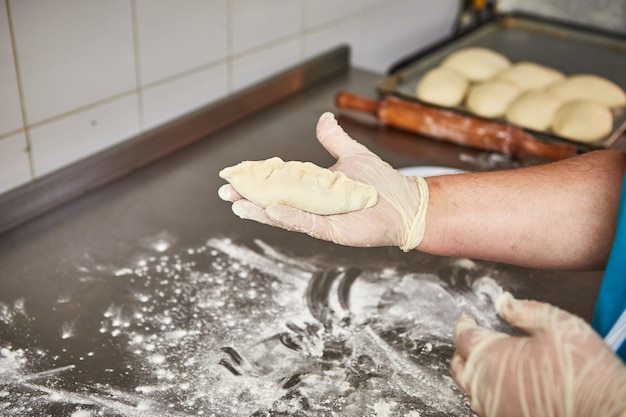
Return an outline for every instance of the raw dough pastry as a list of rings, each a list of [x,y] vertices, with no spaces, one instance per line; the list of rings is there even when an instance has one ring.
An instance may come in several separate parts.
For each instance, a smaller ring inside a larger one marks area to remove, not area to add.
[[[613,121],[612,114],[609,108],[594,102],[586,100],[569,101],[558,109],[552,122],[552,131],[559,136],[576,141],[588,143],[597,141],[603,138],[611,132],[613,125]]]
[[[562,105],[562,101],[552,94],[545,91],[529,91],[520,95],[510,104],[505,113],[505,119],[510,122],[525,128],[532,129],[538,131],[546,131],[549,129],[554,116],[559,107]]]
[[[563,73],[555,69],[532,62],[517,62],[509,68],[497,74],[496,78],[500,80],[504,80],[512,83],[518,86],[523,90],[536,90],[543,89],[552,84],[567,78]]]
[[[493,80],[471,86],[466,101],[466,107],[472,112],[481,116],[493,118],[502,116],[511,102],[521,93],[521,90],[515,85],[505,81]]]
[[[446,107],[452,107],[461,104],[464,98],[469,85],[468,80],[461,75],[452,70],[444,68],[436,68],[427,72],[421,79],[416,88],[416,97],[425,102]]]
[[[462,75],[471,81],[485,81],[491,78],[495,75],[511,65],[510,60],[505,56],[488,48],[476,47],[470,47],[457,50],[446,57],[441,64],[441,67],[451,69]]]
[[[277,157],[259,161],[245,161],[220,171],[219,176],[231,183],[234,189],[245,198],[262,207],[266,207],[275,204],[287,205],[301,210],[323,215],[337,214],[344,213],[370,207],[377,203],[377,191],[369,185],[350,179],[343,173],[323,168],[309,162],[290,161],[286,162]]]
[[[592,74],[580,74],[571,76],[564,80],[549,87],[547,90],[559,97],[564,101],[583,99],[590,100],[612,108],[617,108],[626,106],[626,95],[623,89],[608,79]]]

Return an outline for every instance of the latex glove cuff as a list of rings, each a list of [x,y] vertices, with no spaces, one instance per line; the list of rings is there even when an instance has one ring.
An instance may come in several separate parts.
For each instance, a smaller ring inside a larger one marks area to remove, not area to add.
[[[419,206],[417,212],[412,220],[408,230],[407,237],[404,244],[399,247],[405,252],[415,249],[422,241],[425,231],[425,222],[429,199],[429,192],[428,185],[424,178],[415,176],[410,178],[417,183],[419,195]]]

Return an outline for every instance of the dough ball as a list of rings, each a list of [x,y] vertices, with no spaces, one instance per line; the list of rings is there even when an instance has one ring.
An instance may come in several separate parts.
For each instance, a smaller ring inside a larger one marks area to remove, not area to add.
[[[559,97],[564,101],[579,100],[590,100],[603,105],[613,108],[617,108],[626,106],[626,94],[622,88],[608,79],[592,74],[581,74],[571,76],[564,80],[548,87],[548,91]]]
[[[419,82],[416,89],[416,97],[425,102],[446,107],[452,107],[461,104],[464,98],[469,85],[468,80],[454,71],[444,68],[434,68],[426,73]]]
[[[481,116],[493,118],[502,116],[510,103],[521,93],[519,87],[505,81],[498,80],[495,80],[473,85],[469,90],[466,102],[466,107],[472,112]]]
[[[498,73],[511,65],[510,60],[505,56],[488,48],[476,47],[468,47],[456,51],[447,56],[442,62],[440,66],[446,68],[453,70],[470,80],[475,82],[488,80]]]
[[[377,191],[369,185],[350,179],[344,173],[319,167],[312,163],[295,161],[285,162],[277,156],[266,160],[258,161],[244,161],[234,166],[228,167],[220,171],[219,176],[228,181],[239,194],[261,207],[265,207],[276,204],[287,205],[301,210],[323,215],[339,214],[371,207],[377,203]]]
[[[561,100],[549,92],[535,90],[537,91],[529,91],[522,94],[512,101],[505,113],[505,119],[512,123],[522,127],[539,131],[547,131],[550,127],[551,123],[556,112],[562,104]]]
[[[523,90],[536,90],[543,89],[552,84],[567,78],[563,73],[555,69],[532,62],[519,62],[497,74],[496,79],[503,80],[513,83]]]
[[[588,143],[597,141],[605,137],[612,131],[613,125],[613,121],[612,114],[609,108],[594,102],[586,100],[569,101],[558,109],[552,121],[552,130],[558,136],[580,142]]]

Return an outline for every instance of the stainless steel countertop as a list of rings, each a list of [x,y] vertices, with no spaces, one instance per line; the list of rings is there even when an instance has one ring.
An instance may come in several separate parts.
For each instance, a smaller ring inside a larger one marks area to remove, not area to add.
[[[395,282],[410,299],[397,305],[422,305],[420,276],[454,300],[481,293],[473,284],[486,276],[516,295],[548,301],[590,319],[601,274],[530,270],[491,263],[449,259],[386,248],[364,249],[346,248],[239,219],[216,194],[223,181],[216,175],[221,168],[245,160],[279,156],[287,160],[308,160],[327,167],[334,162],[315,139],[315,122],[324,111],[335,111],[332,98],[341,89],[372,97],[381,75],[353,69],[319,83],[240,122],[0,235],[0,372],[0,414],[69,416],[242,415],[329,415],[332,408],[340,415],[358,415],[365,410],[382,413],[387,406],[404,416],[410,407],[423,415],[471,415],[458,392],[457,404],[443,410],[420,396],[420,389],[385,388],[395,377],[363,372],[364,364],[377,361],[375,353],[354,358],[336,329],[348,324],[333,322],[333,312],[368,311],[353,299],[358,281],[379,285],[371,276],[381,276],[381,282]],[[438,165],[473,170],[494,169],[516,165],[505,158],[380,128],[364,117],[339,115],[339,121],[347,132],[395,166]],[[430,368],[439,384],[449,384],[447,365],[451,351],[449,329],[438,329],[444,336],[412,333],[388,322],[367,331],[394,347],[386,353],[390,368],[379,362],[377,369],[399,370],[398,360]],[[297,316],[285,327],[293,302],[311,314],[305,327]],[[310,390],[317,384],[335,384],[343,391],[324,391],[330,405]],[[320,327],[326,332],[321,357],[311,346],[310,334],[319,335]],[[350,363],[339,367],[344,374],[331,373],[329,363]],[[333,358],[330,340],[342,341]],[[407,276],[417,277],[411,290],[406,290]],[[277,346],[288,349],[276,358],[271,355]],[[431,362],[420,362],[421,355],[434,354]],[[383,404],[381,398],[396,399],[394,405]],[[281,364],[266,372],[263,364]],[[357,366],[360,377],[348,378]],[[271,390],[264,376],[278,385]],[[261,343],[265,352],[251,349]],[[336,291],[339,305],[331,303]],[[231,408],[225,412],[225,397]],[[368,287],[358,287],[361,295]],[[279,298],[289,293],[289,300]]]

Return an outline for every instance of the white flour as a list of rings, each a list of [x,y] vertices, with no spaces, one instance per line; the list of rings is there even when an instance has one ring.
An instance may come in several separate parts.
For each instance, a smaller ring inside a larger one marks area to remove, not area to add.
[[[453,350],[451,339],[453,325],[462,312],[474,314],[482,325],[494,328],[498,326],[492,300],[503,290],[491,277],[474,278],[465,291],[457,291],[435,274],[402,271],[392,268],[357,270],[351,266],[327,267],[308,259],[295,259],[257,240],[255,249],[239,245],[228,239],[211,239],[201,247],[177,249],[174,238],[165,232],[142,246],[154,249],[155,255],[138,259],[134,265],[122,265],[103,272],[101,267],[80,266],[81,280],[96,270],[116,285],[126,285],[129,297],[112,303],[103,311],[95,331],[126,352],[129,358],[114,364],[101,364],[105,373],[133,372],[133,385],[123,387],[95,380],[89,390],[77,391],[57,387],[55,383],[76,370],[72,365],[30,375],[28,360],[36,361],[47,355],[5,346],[0,351],[0,413],[4,416],[28,415],[28,411],[59,403],[67,404],[64,415],[75,417],[108,416],[247,416],[251,415],[419,417],[450,415],[472,415],[465,398],[448,375],[449,360]],[[0,321],[10,323],[16,315],[26,315],[23,301],[18,300],[11,306],[0,304]],[[59,339],[77,339],[95,336],[78,332],[74,322],[66,321],[59,330]],[[470,260],[450,261],[454,268],[470,271],[478,269]],[[58,294],[58,300],[72,300],[71,294]],[[94,356],[94,351],[85,351],[80,359]]]
[[[460,153],[459,158],[460,161],[472,164],[477,171],[490,171],[504,169],[510,169],[520,167],[521,163],[513,159],[509,156],[498,153],[486,152],[481,152],[477,154]]]

